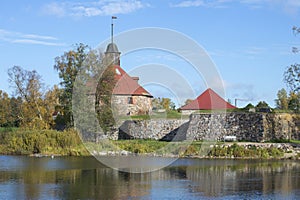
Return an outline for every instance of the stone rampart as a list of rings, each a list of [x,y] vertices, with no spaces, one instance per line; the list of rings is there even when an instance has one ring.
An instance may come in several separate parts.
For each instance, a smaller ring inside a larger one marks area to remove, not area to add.
[[[164,140],[168,141],[173,140],[183,140],[190,139],[194,140],[213,139],[222,140],[226,136],[236,136],[238,141],[243,141],[260,142],[272,140],[293,139],[300,140],[300,116],[295,114],[284,114],[262,113],[238,113],[232,112],[230,113],[218,113],[196,114],[192,114],[189,119],[166,119],[144,120],[132,120],[124,122],[119,129],[118,139],[147,139]]]

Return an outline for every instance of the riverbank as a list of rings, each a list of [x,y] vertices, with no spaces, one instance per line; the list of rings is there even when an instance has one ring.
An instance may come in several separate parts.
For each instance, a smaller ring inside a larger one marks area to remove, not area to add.
[[[300,159],[300,145],[298,140],[291,143],[262,143],[240,142],[233,143],[227,142],[215,142],[217,143],[196,141],[191,143],[183,142],[170,142],[151,140],[123,140],[111,141],[103,143],[87,143],[83,144],[76,131],[71,129],[62,132],[53,130],[20,130],[0,131],[0,154],[9,155],[31,155],[39,157],[44,156],[88,156],[92,154],[97,156],[132,155],[143,155],[167,157],[183,157],[206,158],[215,158],[266,159]]]
[[[230,143],[220,142],[213,143],[211,142],[202,142],[196,141],[191,143],[181,142],[167,142],[148,140],[124,140],[120,141],[110,141],[114,146],[114,148],[106,143],[104,144],[98,144],[88,143],[87,147],[94,156],[116,156],[139,155],[167,157],[209,158],[212,159],[216,158],[229,159],[300,159],[300,149],[297,144],[296,146],[290,143],[263,143],[241,142]]]

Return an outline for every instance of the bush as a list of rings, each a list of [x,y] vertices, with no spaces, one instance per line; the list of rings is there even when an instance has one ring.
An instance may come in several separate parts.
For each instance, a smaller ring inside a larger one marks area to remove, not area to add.
[[[268,150],[270,156],[275,158],[282,157],[284,154],[285,153],[281,150],[273,147],[269,149]]]
[[[259,150],[258,148],[258,153],[260,154],[258,154],[260,158],[269,158],[269,155],[268,150],[264,148],[260,148]]]
[[[2,147],[0,153],[5,154],[30,154],[34,153],[51,154],[73,155],[86,154],[88,152],[84,149],[80,139],[76,131],[71,129],[63,132],[52,130],[19,130],[11,132],[3,133],[0,134]]]
[[[276,158],[280,158],[285,155],[284,154],[283,150],[278,149],[273,147],[271,148],[257,148],[254,146],[250,148],[246,148],[242,146],[240,146],[236,143],[234,143],[234,144],[228,147],[224,146],[225,147],[216,146],[212,148],[208,155],[210,156],[217,157],[233,157],[231,156],[238,158],[271,158],[269,157]]]
[[[235,157],[244,157],[245,155],[245,148],[238,145],[236,144],[238,143],[234,143],[230,148],[232,151],[232,155]]]

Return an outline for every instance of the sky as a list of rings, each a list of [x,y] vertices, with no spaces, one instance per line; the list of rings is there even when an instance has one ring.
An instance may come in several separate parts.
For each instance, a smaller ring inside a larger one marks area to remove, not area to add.
[[[50,88],[59,83],[58,73],[54,69],[55,58],[72,49],[76,43],[83,43],[95,48],[110,38],[111,16],[117,16],[118,19],[114,20],[114,32],[116,36],[132,30],[154,27],[174,31],[196,42],[208,55],[215,67],[222,81],[225,92],[222,96],[234,103],[237,99],[237,106],[242,107],[249,103],[256,104],[260,101],[266,101],[269,105],[274,106],[277,92],[282,88],[287,88],[283,80],[283,74],[288,66],[299,61],[299,55],[292,53],[292,47],[300,46],[300,36],[294,35],[292,31],[292,26],[300,26],[300,0],[294,0],[172,0],[128,0],[58,1],[46,0],[42,1],[34,0],[9,0],[1,1],[0,14],[0,89],[12,94],[13,90],[8,83],[7,69],[16,65],[28,70],[36,70],[42,77],[46,85]],[[172,70],[183,77],[187,82],[193,92],[188,94],[183,98],[195,98],[208,87],[203,76],[195,76],[190,63],[174,54],[156,49],[145,49],[124,54],[121,58],[121,66],[132,76],[140,75],[140,83],[151,93],[155,96],[176,97],[176,93],[166,85],[158,83],[150,85],[151,80],[143,81],[143,77],[148,69],[158,75],[162,75],[164,70],[160,71],[158,66]],[[167,74],[162,76],[176,79],[177,84],[181,86],[181,81]],[[176,40],[168,41],[180,48]],[[120,44],[119,50],[124,53],[124,49]],[[183,104],[179,100],[176,105]]]

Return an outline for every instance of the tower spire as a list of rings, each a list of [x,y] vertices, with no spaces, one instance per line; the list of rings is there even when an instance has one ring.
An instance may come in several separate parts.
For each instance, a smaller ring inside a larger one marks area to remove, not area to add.
[[[111,21],[111,43],[113,43],[113,25],[114,27],[113,20],[116,19],[118,18],[116,16],[112,16]]]
[[[114,23],[113,22],[114,19],[117,19],[117,17],[113,16],[111,18],[111,43],[109,43],[106,49],[105,56],[106,54],[106,61],[108,64],[108,65],[112,64],[116,65],[120,65],[120,54],[121,54],[118,49],[117,45],[114,43],[113,38],[114,35],[113,34]]]

